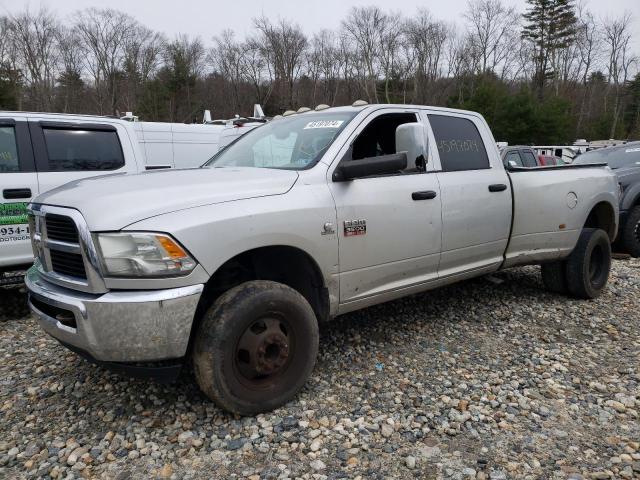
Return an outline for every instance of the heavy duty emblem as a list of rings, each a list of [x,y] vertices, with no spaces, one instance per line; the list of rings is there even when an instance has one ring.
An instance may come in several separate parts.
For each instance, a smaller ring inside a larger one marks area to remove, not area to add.
[[[346,237],[360,235],[366,235],[366,220],[362,219],[357,220],[344,220],[344,236]]]

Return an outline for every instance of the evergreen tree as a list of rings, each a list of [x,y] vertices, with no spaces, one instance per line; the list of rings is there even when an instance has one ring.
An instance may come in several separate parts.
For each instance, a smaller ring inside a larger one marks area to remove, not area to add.
[[[543,99],[545,82],[555,75],[554,67],[558,52],[570,45],[576,34],[577,19],[575,13],[575,6],[572,0],[527,0],[529,7],[524,15],[525,23],[521,38],[532,42],[535,48],[535,62],[536,66],[535,85],[539,99]]]

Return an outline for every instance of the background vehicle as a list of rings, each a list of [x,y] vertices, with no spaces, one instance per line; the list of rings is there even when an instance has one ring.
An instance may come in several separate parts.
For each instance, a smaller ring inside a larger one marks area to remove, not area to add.
[[[532,147],[524,146],[507,146],[500,150],[501,155],[505,168],[512,167],[526,167],[531,168],[541,165],[538,155],[535,152]]]
[[[147,169],[176,168],[186,168],[199,167],[216,153],[238,137],[268,121],[259,105],[254,105],[254,117],[247,118],[238,116],[228,120],[212,120],[209,110],[205,111],[205,116],[203,124],[193,124],[138,121],[138,117],[129,112],[122,119],[132,122],[133,128],[140,143]]]
[[[28,202],[39,193],[48,191],[67,183],[87,177],[115,173],[133,173],[145,170],[144,159],[131,124],[120,120],[106,117],[15,112],[0,112],[0,184],[2,190],[0,200],[0,273],[27,267],[34,261],[30,240],[26,208]]]
[[[113,173],[131,173],[146,170],[178,167],[183,168],[200,166],[225,145],[264,122],[257,118],[239,118],[196,125],[133,121],[133,116],[126,117],[126,121],[108,117],[20,112],[0,112],[0,183],[2,190],[0,201],[0,277],[6,272],[27,268],[33,260],[26,214],[26,205],[33,196],[82,178]],[[12,281],[19,280],[19,276],[11,276]]]
[[[606,162],[616,175],[621,188],[620,207],[620,229],[617,243],[634,257],[640,257],[640,142],[630,142],[622,145],[598,149],[582,154],[575,160],[575,164],[583,164]]]
[[[608,168],[589,166],[542,168],[504,167],[491,132],[479,113],[411,105],[357,105],[307,112],[276,119],[230,144],[201,169],[149,171],[141,174],[85,180],[38,196],[30,206],[36,262],[26,276],[31,308],[43,329],[76,352],[120,369],[148,368],[160,360],[163,376],[175,375],[184,359],[192,360],[201,390],[224,408],[242,414],[252,414],[282,405],[302,388],[314,367],[318,344],[318,323],[347,312],[516,265],[542,264],[542,277],[549,290],[592,299],[605,289],[610,267],[610,241],[616,236],[618,212],[617,182]]]
[[[550,155],[538,155],[538,158],[540,166],[549,166],[564,165],[565,163],[563,159],[559,157]]]

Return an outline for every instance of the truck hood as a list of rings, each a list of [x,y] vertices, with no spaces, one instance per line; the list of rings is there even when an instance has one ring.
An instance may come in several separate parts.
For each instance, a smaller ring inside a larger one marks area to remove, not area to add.
[[[277,169],[237,167],[201,168],[177,170],[158,170],[132,174],[115,174],[88,178],[68,183],[60,187],[37,196],[32,203],[75,208],[83,214],[91,231],[118,230],[132,223],[158,215],[199,206],[252,198],[284,194],[292,187],[298,177],[297,172]]]

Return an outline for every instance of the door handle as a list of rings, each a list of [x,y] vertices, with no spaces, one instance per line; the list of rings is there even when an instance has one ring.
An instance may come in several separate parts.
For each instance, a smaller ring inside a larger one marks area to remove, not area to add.
[[[432,199],[436,198],[437,194],[435,191],[419,191],[417,192],[413,192],[412,195],[412,199],[417,201],[418,200],[425,200]]]
[[[505,184],[493,184],[488,186],[488,188],[490,192],[499,192],[504,191],[507,189],[507,185]]]
[[[30,188],[18,188],[14,189],[3,189],[3,197],[6,199],[22,199],[29,198],[33,195]]]

